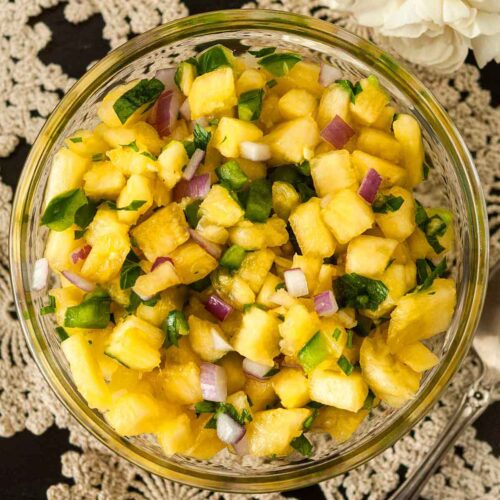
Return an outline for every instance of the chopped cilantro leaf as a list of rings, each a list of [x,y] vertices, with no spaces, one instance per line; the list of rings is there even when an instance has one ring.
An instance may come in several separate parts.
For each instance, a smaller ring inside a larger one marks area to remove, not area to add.
[[[378,306],[386,299],[388,292],[386,285],[381,281],[365,277],[356,273],[350,273],[342,276],[335,280],[334,288],[336,297],[342,306],[353,307],[357,309],[363,309],[376,310]]]
[[[63,231],[71,226],[75,221],[75,217],[78,210],[89,203],[82,189],[74,189],[60,194],[51,199],[44,212],[41,219],[41,224],[55,231]]]
[[[137,145],[135,140],[127,144],[122,145],[122,147],[127,147],[131,149],[136,152],[140,151]]]
[[[82,137],[71,137],[69,140],[74,143],[79,143],[83,142],[83,141]]]
[[[56,309],[56,301],[54,296],[50,295],[49,296],[49,304],[40,308],[40,313],[41,315],[45,315],[55,313]]]
[[[194,140],[193,141],[195,149],[201,149],[206,151],[209,142],[211,137],[211,132],[206,130],[197,123],[196,123],[194,128],[193,135]]]
[[[343,355],[341,355],[337,362],[337,364],[346,375],[351,375],[354,369],[354,367],[347,358]]]
[[[248,50],[248,52],[252,55],[257,58],[259,58],[272,54],[276,51],[276,47],[266,47],[261,49],[255,50]]]
[[[146,203],[146,201],[144,200],[133,200],[130,204],[124,207],[117,207],[116,203],[113,201],[108,201],[106,202],[107,206],[113,210],[122,211],[136,211]]]
[[[299,62],[302,58],[298,54],[290,53],[275,53],[262,57],[257,63],[275,76],[282,76],[286,75],[295,64]]]
[[[128,254],[125,260],[120,273],[120,289],[126,289],[131,288],[135,283],[137,279],[141,274],[141,269],[139,263],[139,259],[135,253],[131,250]]]
[[[401,207],[405,200],[400,196],[395,196],[391,194],[388,195],[378,194],[376,198],[372,204],[372,208],[373,212],[378,213],[384,213],[393,212],[397,211]]]
[[[309,440],[302,434],[302,435],[298,437],[293,439],[290,443],[292,447],[304,456],[309,457],[312,455],[313,446]]]

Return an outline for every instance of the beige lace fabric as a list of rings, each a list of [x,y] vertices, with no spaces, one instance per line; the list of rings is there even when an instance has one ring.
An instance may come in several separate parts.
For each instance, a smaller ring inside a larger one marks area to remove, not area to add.
[[[146,473],[115,455],[89,435],[66,411],[48,387],[30,355],[18,322],[14,319],[12,298],[8,276],[8,227],[12,193],[9,187],[0,182],[0,436],[8,437],[25,429],[39,435],[53,425],[70,430],[70,443],[79,451],[67,451],[61,458],[63,475],[68,479],[67,484],[52,485],[47,492],[49,499],[188,499],[241,500],[249,496],[213,493],[176,484]],[[73,82],[58,65],[41,63],[38,54],[51,40],[51,30],[43,23],[29,23],[30,19],[62,0],[0,0],[0,158],[9,156],[22,138],[31,144],[44,121],[63,93]],[[413,68],[445,107],[460,130],[474,156],[486,195],[490,220],[492,265],[500,261],[500,110],[490,107],[490,95],[479,86],[479,70],[466,64],[452,76],[435,75],[420,68]],[[401,470],[417,467],[444,426],[468,383],[475,377],[478,368],[470,356],[435,409],[408,435],[375,459],[354,471],[320,484],[326,499],[382,499],[399,484]],[[494,457],[488,444],[476,439],[474,429],[468,427],[423,492],[424,498],[454,499],[500,499],[500,459]],[[96,14],[101,14],[105,24],[102,36],[114,47],[126,41],[129,36],[149,29],[156,25],[188,14],[187,8],[178,0],[69,0],[63,9],[68,22],[79,23]],[[328,8],[328,0],[260,0],[244,6],[280,9],[311,15],[334,22],[383,44],[375,34]],[[258,497],[268,500],[278,500],[286,497],[278,493]]]

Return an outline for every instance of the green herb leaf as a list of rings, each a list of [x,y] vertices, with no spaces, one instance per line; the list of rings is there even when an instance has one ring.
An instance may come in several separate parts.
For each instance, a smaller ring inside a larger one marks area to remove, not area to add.
[[[249,121],[253,121],[259,119],[261,113],[262,107],[262,103],[264,92],[262,89],[254,89],[243,93],[240,95],[238,105],[238,118],[242,120]]]
[[[324,404],[314,401],[310,401],[310,402],[306,404],[306,407],[313,409],[318,409],[324,407],[322,406],[326,406]]]
[[[40,314],[43,315],[51,314],[55,313],[56,309],[56,301],[54,296],[50,295],[49,296],[49,304],[40,308]]]
[[[258,64],[264,68],[275,76],[282,76],[286,75],[295,64],[299,62],[302,58],[298,54],[290,53],[274,53],[259,59]]]
[[[220,118],[213,118],[208,120],[208,124],[211,126],[217,126],[220,120],[218,119]]]
[[[83,142],[83,141],[82,137],[71,137],[69,140],[74,143],[79,143]]]
[[[77,240],[83,238],[86,232],[86,230],[75,230],[74,233],[74,239]]]
[[[362,315],[358,315],[357,318],[357,324],[353,329],[359,337],[364,337],[368,336],[371,331],[373,327],[373,321],[372,319]]]
[[[311,429],[314,422],[319,413],[318,408],[312,408],[313,410],[311,414],[303,423],[303,431],[306,432],[310,430]]]
[[[336,298],[342,306],[352,307],[358,309],[363,309],[376,310],[378,306],[385,300],[388,294],[388,289],[382,281],[369,278],[355,273],[346,274],[336,279],[334,285]]]
[[[199,208],[202,200],[195,200],[187,205],[184,210],[185,217],[189,225],[192,229],[196,228],[201,217],[199,213]]]
[[[339,328],[335,328],[335,329],[332,335],[334,339],[334,340],[338,341],[342,332],[341,331]]]
[[[41,224],[46,226],[55,231],[62,231],[70,227],[75,221],[75,215],[80,208],[89,203],[82,189],[74,189],[60,194],[51,199],[41,218]]]
[[[253,421],[250,413],[247,409],[243,409],[240,415],[237,410],[231,403],[223,403],[225,402],[218,403],[207,401],[203,401],[195,404],[195,412],[197,416],[202,413],[214,413],[213,417],[209,420],[205,426],[205,428],[216,428],[217,417],[222,413],[229,415],[230,417],[241,425],[243,425],[247,422]]]
[[[271,183],[266,179],[259,179],[252,182],[250,185],[245,211],[245,218],[254,222],[264,222],[269,218],[272,208],[272,196]]]
[[[272,54],[276,51],[276,47],[266,47],[261,49],[255,50],[248,50],[249,53],[257,58],[259,58]]]
[[[270,89],[277,85],[277,81],[274,79],[270,80],[266,83],[266,86]]]
[[[376,195],[376,198],[372,204],[372,208],[373,212],[378,213],[384,213],[393,212],[397,211],[401,207],[405,200],[400,196],[395,196],[391,194],[387,195],[380,194]]]
[[[277,367],[274,367],[269,370],[269,371],[265,373],[264,377],[271,377],[278,373],[281,370]]]
[[[353,347],[353,330],[348,329],[347,331],[346,329],[347,335],[347,337],[346,346],[349,350],[350,349]]]
[[[353,87],[352,91],[354,96],[354,98],[360,93],[361,93],[363,89],[362,88],[361,83],[358,81]]]
[[[216,45],[209,48],[200,55],[197,60],[197,69],[199,75],[213,71],[220,67],[227,66],[232,67],[232,52],[227,48],[221,45]]]
[[[183,141],[183,145],[186,152],[189,158],[191,158],[194,153],[196,149],[194,142],[190,141]]]
[[[339,80],[337,80],[336,83],[347,92],[348,92],[350,97],[350,100],[354,105],[355,101],[355,96],[353,87],[352,83],[349,80],[343,79]]]
[[[285,283],[283,282],[278,283],[275,287],[275,291],[277,291],[281,289],[285,289],[286,287]]]
[[[343,355],[340,355],[342,356],[338,359],[337,364],[346,375],[351,375],[354,369],[354,367],[347,358]]]
[[[59,326],[58,325],[55,329],[55,331],[58,336],[60,341],[62,342],[69,338],[69,336],[67,332],[63,327]]]
[[[443,236],[446,232],[448,223],[438,214],[428,217],[427,212],[420,203],[416,200],[416,212],[415,221],[426,237],[427,241],[434,251],[438,254],[444,251],[445,249],[440,243],[438,239],[439,236]]]
[[[68,307],[65,314],[64,326],[69,327],[97,329],[103,329],[107,327],[110,321],[110,312],[111,298],[103,289],[98,289],[93,292],[87,294],[79,305]]]
[[[300,182],[296,184],[296,188],[300,196],[301,202],[303,203],[307,202],[311,198],[316,196],[316,194],[315,190],[311,187],[309,183],[304,182]]]
[[[130,204],[124,207],[117,207],[116,203],[113,201],[108,201],[106,202],[107,206],[113,210],[120,211],[136,211],[146,203],[146,201],[144,200],[133,200]]]
[[[214,402],[204,400],[204,401],[199,402],[194,405],[195,411],[195,413],[197,416],[204,413],[213,413],[217,410],[218,404]]]
[[[106,160],[106,156],[105,153],[97,153],[92,156],[92,162],[97,162],[104,161]]]
[[[183,312],[179,310],[174,310],[169,313],[162,326],[162,329],[166,332],[166,337],[163,345],[167,348],[173,345],[178,347],[178,343],[180,336],[188,335],[189,331],[189,326],[185,316]]]
[[[196,122],[193,133],[194,142],[193,142],[195,151],[197,148],[206,151],[211,137],[211,132],[206,130],[197,123]]]
[[[221,182],[223,182],[228,185],[230,189],[238,191],[249,181],[248,177],[243,171],[236,160],[229,160],[229,161],[220,166],[216,168],[216,173]]]
[[[127,147],[131,149],[136,152],[139,152],[139,149],[137,145],[135,140],[128,144],[120,145],[123,147]]]
[[[431,286],[435,279],[441,276],[445,273],[447,269],[447,265],[446,258],[444,258],[432,271],[431,273],[427,275],[418,289],[418,291],[423,291],[427,289]]]
[[[117,99],[113,106],[114,111],[122,124],[125,124],[128,118],[143,105],[154,103],[165,88],[163,83],[155,78],[149,80],[145,79],[141,80],[132,88],[127,91]]]
[[[304,456],[309,457],[312,455],[313,447],[312,443],[302,434],[302,435],[298,437],[293,439],[290,443],[292,447]]]
[[[157,159],[157,157],[151,153],[147,152],[148,151],[144,151],[140,153],[140,154],[154,161],[158,160]]]
[[[222,256],[219,262],[220,266],[233,270],[239,269],[246,255],[246,250],[238,245],[233,245],[227,249]]]
[[[297,169],[302,175],[307,176],[311,176],[311,171],[310,162],[307,160],[304,161],[296,166]]]
[[[206,289],[211,285],[210,275],[206,276],[206,277],[199,280],[188,285],[188,289],[189,288],[197,292],[201,292]]]
[[[80,207],[76,212],[74,220],[75,224],[79,226],[83,230],[85,230],[94,218],[97,211],[98,206],[98,202],[95,202],[91,200],[88,200],[87,204]]]
[[[373,404],[375,399],[375,395],[370,389],[369,391],[366,398],[362,408],[367,411],[371,411],[372,407],[373,409]]]
[[[138,277],[141,275],[142,271],[139,264],[139,259],[135,253],[131,250],[128,254],[125,260],[120,273],[120,289],[127,289],[133,287]]]

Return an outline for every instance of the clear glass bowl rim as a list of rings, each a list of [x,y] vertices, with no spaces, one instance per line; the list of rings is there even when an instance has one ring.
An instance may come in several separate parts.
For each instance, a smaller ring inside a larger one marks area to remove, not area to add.
[[[170,22],[138,36],[111,52],[87,72],[68,92],[47,120],[31,150],[20,179],[13,204],[10,232],[10,269],[16,307],[29,348],[46,380],[64,405],[92,435],[122,457],[150,472],[169,479],[197,487],[223,491],[261,493],[271,491],[282,491],[307,486],[343,473],[364,463],[390,446],[411,429],[432,407],[458,368],[470,345],[482,308],[488,271],[488,230],[485,201],[477,173],[466,145],[447,114],[425,86],[398,62],[371,43],[330,23],[313,18],[287,12],[266,10],[227,10],[195,15]],[[463,310],[459,312],[461,320],[452,345],[424,392],[404,409],[390,427],[366,440],[362,446],[341,456],[302,464],[300,469],[259,474],[215,473],[200,465],[171,463],[167,466],[145,456],[141,449],[111,433],[89,408],[77,401],[74,390],[61,374],[45,342],[37,320],[37,313],[31,305],[28,271],[25,258],[26,229],[30,208],[46,158],[54,142],[70,118],[93,92],[106,82],[118,70],[139,57],[166,44],[193,36],[237,31],[238,30],[270,31],[293,34],[340,48],[381,73],[416,103],[425,117],[442,136],[458,170],[462,192],[466,202],[469,237],[469,261],[464,265],[467,287]]]

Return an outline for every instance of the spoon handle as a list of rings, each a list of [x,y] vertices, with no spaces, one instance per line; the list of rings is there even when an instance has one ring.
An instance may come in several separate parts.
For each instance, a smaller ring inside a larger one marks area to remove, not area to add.
[[[431,450],[424,463],[420,464],[419,468],[395,491],[391,497],[392,500],[417,500],[421,491],[429,479],[438,467],[442,460],[446,454],[454,444],[463,430],[480,416],[491,402],[491,395],[490,391],[479,383],[472,386],[462,399],[443,432],[441,440],[435,444],[434,448]]]

